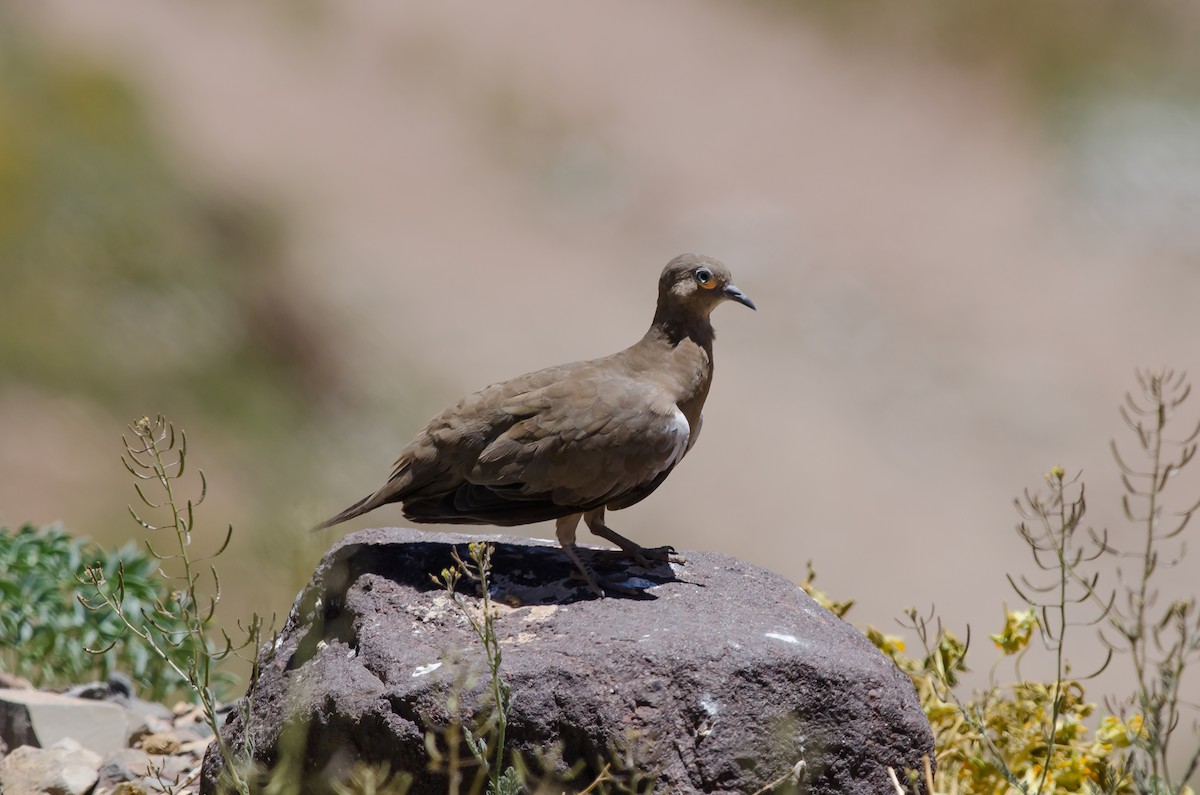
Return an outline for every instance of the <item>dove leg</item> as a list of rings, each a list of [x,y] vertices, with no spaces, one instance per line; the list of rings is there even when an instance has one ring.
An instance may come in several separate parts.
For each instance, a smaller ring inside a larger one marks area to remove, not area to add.
[[[580,555],[576,542],[576,531],[583,514],[574,514],[557,519],[556,525],[556,536],[563,550],[575,565],[591,590],[601,597],[605,597],[605,587],[612,591],[628,595],[639,595],[640,591],[617,582],[599,579],[592,565]]]
[[[583,514],[574,514],[562,517],[556,520],[556,536],[563,550],[576,566],[591,590],[603,598],[605,595],[592,566],[583,560],[577,551],[576,540],[577,527]]]
[[[584,522],[592,533],[616,545],[627,555],[640,565],[647,568],[651,568],[651,560],[663,562],[676,559],[674,555],[675,551],[673,547],[667,546],[652,548],[646,548],[625,537],[608,527],[604,522],[605,509],[601,507],[583,515]]]

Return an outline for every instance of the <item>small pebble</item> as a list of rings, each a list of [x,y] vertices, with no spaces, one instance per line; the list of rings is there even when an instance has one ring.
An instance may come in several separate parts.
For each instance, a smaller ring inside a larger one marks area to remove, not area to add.
[[[148,736],[142,739],[140,746],[146,752],[153,755],[167,755],[172,754],[179,750],[181,744],[179,739],[170,733],[156,733]]]

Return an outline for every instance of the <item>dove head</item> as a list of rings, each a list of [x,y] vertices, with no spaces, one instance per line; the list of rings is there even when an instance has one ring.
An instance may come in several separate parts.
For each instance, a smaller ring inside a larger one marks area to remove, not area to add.
[[[660,277],[657,315],[664,318],[681,316],[706,320],[715,307],[726,300],[735,301],[752,309],[757,309],[752,300],[733,284],[730,272],[721,262],[711,257],[692,254],[682,254],[667,264]]]

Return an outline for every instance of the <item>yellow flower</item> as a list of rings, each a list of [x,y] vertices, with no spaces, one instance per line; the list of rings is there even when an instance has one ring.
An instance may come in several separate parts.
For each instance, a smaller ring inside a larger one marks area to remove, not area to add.
[[[994,643],[1007,655],[1013,655],[1026,648],[1032,636],[1033,631],[1039,624],[1036,611],[1031,607],[1029,610],[1021,612],[1006,611],[1006,618],[1004,627],[1001,632],[990,636]]]
[[[1142,733],[1142,719],[1140,715],[1135,715],[1126,720],[1113,716],[1105,716],[1101,722],[1096,734],[1097,740],[1103,743],[1122,748],[1130,747]]]
[[[905,643],[901,637],[893,635],[886,635],[873,626],[869,626],[867,630],[867,638],[879,649],[886,655],[893,658],[898,654],[905,651]]]

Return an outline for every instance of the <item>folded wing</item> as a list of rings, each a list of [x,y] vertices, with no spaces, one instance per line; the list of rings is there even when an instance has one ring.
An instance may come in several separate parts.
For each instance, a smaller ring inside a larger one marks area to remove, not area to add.
[[[683,414],[660,389],[643,381],[610,377],[579,378],[568,381],[559,381],[508,396],[497,402],[486,421],[477,423],[476,433],[443,437],[441,445],[433,428],[428,460],[458,461],[458,472],[440,472],[431,485],[403,498],[405,513],[411,520],[512,525],[553,518],[610,504],[623,507],[651,493],[689,449],[691,430]]]

